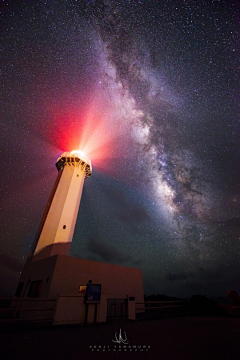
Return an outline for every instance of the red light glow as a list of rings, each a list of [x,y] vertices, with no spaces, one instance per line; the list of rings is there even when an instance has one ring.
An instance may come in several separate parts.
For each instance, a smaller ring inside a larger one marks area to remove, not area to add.
[[[58,106],[51,106],[50,109],[51,115],[53,119],[52,126],[50,130],[52,139],[61,152],[70,151],[73,149],[77,149],[83,153],[85,157],[89,158],[91,161],[93,166],[102,170],[110,170],[107,164],[112,159],[121,156],[122,152],[124,151],[122,138],[126,139],[126,130],[117,119],[116,120],[110,110],[108,113],[96,100],[92,104],[88,104],[77,109],[69,105],[62,105],[60,110]]]

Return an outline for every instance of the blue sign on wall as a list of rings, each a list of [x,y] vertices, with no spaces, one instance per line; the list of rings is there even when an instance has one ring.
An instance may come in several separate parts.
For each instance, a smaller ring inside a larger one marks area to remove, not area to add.
[[[86,293],[86,303],[98,303],[100,302],[101,292],[101,284],[95,284],[89,283],[87,284]]]

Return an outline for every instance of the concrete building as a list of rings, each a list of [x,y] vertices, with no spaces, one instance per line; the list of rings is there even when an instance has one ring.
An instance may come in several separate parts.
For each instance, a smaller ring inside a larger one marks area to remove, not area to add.
[[[142,271],[138,269],[72,257],[68,256],[72,239],[85,178],[90,176],[92,171],[90,160],[75,151],[71,153],[64,153],[57,161],[58,175],[40,224],[33,247],[22,274],[16,294],[17,309],[16,316],[24,319],[28,317],[43,318],[44,315],[52,318],[54,324],[90,322],[99,322],[106,321],[106,317],[123,316],[133,319],[135,318],[135,302],[142,303],[144,299]],[[49,312],[49,304],[51,300],[56,301],[53,311]],[[36,307],[41,313],[36,312]]]
[[[144,302],[142,271],[139,269],[77,258],[64,255],[55,255],[36,261],[28,261],[26,265],[18,286],[23,290],[22,297],[27,298],[34,299],[34,303],[38,306],[46,299],[57,299],[57,306],[61,301],[61,312],[54,316],[54,324],[67,323],[82,322],[86,321],[86,307],[91,308],[94,314],[96,305],[97,311],[96,321],[106,321],[106,318],[117,317],[124,317],[135,318],[135,302],[140,303]],[[86,289],[89,284],[97,285],[101,287],[100,299],[93,299],[86,305]],[[81,321],[75,319],[75,312],[81,317]],[[87,322],[94,322],[94,315]],[[73,300],[76,305],[71,305]],[[45,305],[49,307],[48,301]],[[37,298],[40,302],[35,302]],[[33,315],[39,317],[37,313]],[[27,305],[29,308],[29,299]],[[132,306],[132,312],[129,310]],[[75,306],[78,310],[76,311]]]

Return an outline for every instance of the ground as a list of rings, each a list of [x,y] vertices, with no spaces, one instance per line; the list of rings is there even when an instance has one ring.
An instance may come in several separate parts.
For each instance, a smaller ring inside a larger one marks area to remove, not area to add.
[[[76,325],[56,327],[44,326],[31,327],[15,326],[15,328],[2,328],[0,343],[1,349],[1,359],[5,360],[10,359],[36,360],[61,359],[87,360],[94,359],[98,360],[111,359],[176,360],[199,360],[239,358],[240,348],[240,318],[234,318],[224,317],[220,318],[200,317],[179,317],[153,320],[129,322],[125,321],[93,325]],[[120,338],[120,331],[123,341],[126,340],[127,344],[119,344],[112,341]]]

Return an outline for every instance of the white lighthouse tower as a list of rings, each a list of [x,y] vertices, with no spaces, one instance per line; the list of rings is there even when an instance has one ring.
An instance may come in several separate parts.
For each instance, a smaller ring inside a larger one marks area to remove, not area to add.
[[[133,320],[135,316],[135,302],[144,303],[144,297],[142,271],[134,268],[100,262],[78,257],[69,256],[70,249],[78,212],[84,181],[92,173],[91,162],[80,151],[64,152],[58,159],[56,164],[58,175],[38,229],[36,235],[32,250],[21,275],[15,296],[12,302],[13,310],[11,318],[34,321],[45,320],[57,325],[62,324],[73,324],[87,322],[104,322],[108,317],[123,315]]]
[[[91,161],[84,156],[79,150],[69,152],[65,152],[57,159],[56,166],[58,170],[58,175],[38,229],[35,238],[33,251],[31,253],[33,260],[37,260],[57,254],[69,255],[69,253],[75,226],[85,178],[90,177],[92,170]]]

